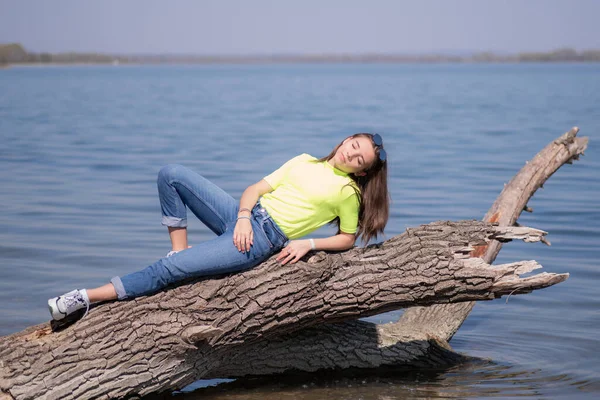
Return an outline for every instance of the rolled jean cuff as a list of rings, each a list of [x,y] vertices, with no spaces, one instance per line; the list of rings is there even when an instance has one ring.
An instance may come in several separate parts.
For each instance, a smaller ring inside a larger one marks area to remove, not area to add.
[[[163,214],[161,224],[170,227],[176,227],[183,228],[187,227],[187,219],[185,218],[180,218],[169,216],[164,216]]]
[[[124,287],[120,277],[117,276],[112,278],[110,282],[111,282],[114,287],[117,294],[118,300],[123,300],[127,298],[127,295]]]

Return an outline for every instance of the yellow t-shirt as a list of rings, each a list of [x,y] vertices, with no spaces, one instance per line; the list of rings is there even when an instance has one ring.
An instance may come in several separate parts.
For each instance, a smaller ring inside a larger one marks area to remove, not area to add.
[[[260,202],[289,239],[295,239],[306,235],[338,217],[340,218],[340,227],[342,232],[352,234],[356,232],[358,223],[359,203],[357,193],[353,188],[359,189],[355,182],[345,173],[332,167],[328,162],[317,162],[315,157],[306,154],[302,154],[286,162],[283,166],[264,178],[267,183],[272,187],[273,191],[262,196]]]

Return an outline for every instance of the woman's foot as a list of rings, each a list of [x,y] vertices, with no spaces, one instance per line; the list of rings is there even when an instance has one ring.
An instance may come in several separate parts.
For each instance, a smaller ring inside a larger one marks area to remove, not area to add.
[[[54,298],[48,299],[48,305],[51,315],[54,320],[58,321],[84,308],[86,309],[84,316],[89,312],[90,302],[85,288],[80,290],[75,290]]]

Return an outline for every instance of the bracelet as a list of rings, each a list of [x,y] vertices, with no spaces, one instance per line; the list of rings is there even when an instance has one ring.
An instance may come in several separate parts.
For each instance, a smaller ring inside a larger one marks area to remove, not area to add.
[[[246,211],[250,213],[251,213],[251,210],[247,208],[241,208],[240,210],[239,208],[238,214],[241,212]]]
[[[248,216],[239,216],[238,215],[237,220],[243,219],[247,219],[250,220],[252,219]]]
[[[315,239],[310,238],[312,239],[309,239],[310,244],[311,246],[311,250],[316,250],[316,246],[314,240]]]

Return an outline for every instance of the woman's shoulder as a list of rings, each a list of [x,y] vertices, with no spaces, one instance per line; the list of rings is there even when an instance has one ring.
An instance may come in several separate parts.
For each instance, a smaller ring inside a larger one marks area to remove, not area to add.
[[[298,156],[299,159],[310,161],[317,160],[317,158],[307,153],[303,153]]]
[[[297,163],[298,162],[306,162],[319,160],[317,158],[310,155],[306,153],[303,153],[290,159],[289,162]]]

